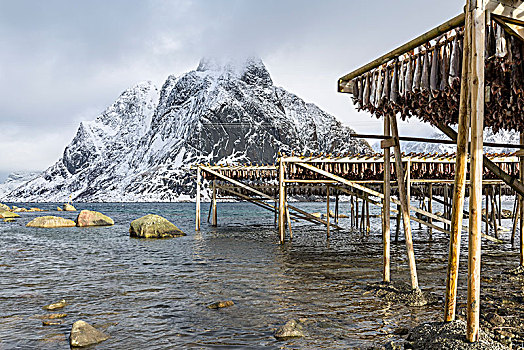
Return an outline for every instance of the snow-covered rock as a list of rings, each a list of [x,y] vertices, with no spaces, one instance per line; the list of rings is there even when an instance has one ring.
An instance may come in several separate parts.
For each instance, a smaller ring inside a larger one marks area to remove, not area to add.
[[[66,148],[61,159],[36,178],[8,194],[5,199],[12,201],[67,201],[70,197],[76,201],[165,201],[188,200],[195,195],[194,176],[189,167],[196,163],[234,163],[238,162],[273,163],[278,152],[370,152],[367,142],[351,139],[348,135],[354,131],[316,106],[279,87],[274,86],[269,73],[260,59],[251,58],[243,61],[218,62],[212,59],[203,59],[196,70],[177,77],[170,76],[159,91],[151,82],[142,83],[126,91],[103,113],[92,122],[82,122],[73,140]]]

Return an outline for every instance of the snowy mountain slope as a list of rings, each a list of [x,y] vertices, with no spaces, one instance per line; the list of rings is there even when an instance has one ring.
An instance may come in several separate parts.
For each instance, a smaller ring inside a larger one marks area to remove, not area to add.
[[[2,183],[0,185],[0,198],[5,195],[16,189],[16,188],[40,175],[40,172],[28,172],[20,171],[18,172],[14,172],[8,175],[7,179]]]
[[[194,182],[189,166],[196,163],[236,162],[273,163],[278,152],[370,152],[369,144],[349,138],[351,129],[343,125],[332,116],[281,88],[275,87],[269,74],[261,60],[252,58],[241,62],[219,62],[207,59],[202,60],[196,70],[177,77],[170,75],[159,92],[151,83],[143,83],[123,93],[114,104],[92,122],[82,122],[72,143],[67,146],[61,159],[38,177],[8,194],[6,198],[13,201],[64,201],[70,196],[77,201],[163,201],[188,200],[194,192]]]

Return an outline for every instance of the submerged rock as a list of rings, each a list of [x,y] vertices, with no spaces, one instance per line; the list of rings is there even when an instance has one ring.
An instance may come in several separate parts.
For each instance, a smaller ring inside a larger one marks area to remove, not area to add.
[[[65,203],[63,206],[63,210],[66,211],[75,211],[77,210],[73,205],[69,203]]]
[[[82,210],[79,214],[76,220],[76,224],[80,227],[93,226],[109,226],[114,225],[114,220],[109,217],[99,212],[86,210]]]
[[[57,211],[62,211],[64,210],[60,207],[57,207]]]
[[[230,300],[226,301],[220,301],[212,303],[208,305],[207,304],[207,308],[212,309],[216,309],[228,307],[234,305],[234,302]]]
[[[129,231],[131,237],[146,238],[169,238],[174,237],[185,236],[186,234],[166,219],[160,216],[152,214],[149,214],[145,216],[135,220],[131,222]]]
[[[72,326],[70,337],[70,345],[73,347],[82,347],[91,345],[96,344],[109,339],[109,335],[98,330],[86,322],[81,320],[75,322]]]
[[[5,218],[3,219],[12,218],[20,218],[20,215],[17,214],[9,211],[0,210],[0,218]]]
[[[45,326],[57,325],[61,325],[62,324],[62,320],[58,320],[48,321],[44,320],[43,322],[42,320],[42,325]]]
[[[54,310],[62,308],[66,306],[67,304],[64,298],[58,302],[47,305],[43,307],[46,310]],[[65,317],[64,315],[63,317]]]
[[[0,211],[9,211],[10,209],[10,207],[9,206],[2,203],[0,203]]]
[[[5,218],[3,221],[7,223],[14,222],[16,221],[15,218]]]
[[[275,331],[274,336],[276,339],[281,340],[285,340],[290,338],[303,337],[304,337],[303,327],[302,326],[300,321],[293,320],[287,321],[286,324],[280,327]]]
[[[32,220],[26,225],[27,227],[50,228],[70,227],[74,227],[77,225],[74,221],[60,217],[52,216],[45,216],[41,217],[38,217]]]

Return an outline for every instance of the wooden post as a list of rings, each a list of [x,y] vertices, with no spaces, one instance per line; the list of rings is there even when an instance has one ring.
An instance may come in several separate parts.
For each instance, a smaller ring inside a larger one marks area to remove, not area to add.
[[[513,225],[512,229],[511,242],[513,248],[514,246],[515,239],[516,233],[517,223],[519,222],[520,214],[520,207],[521,205],[520,196],[517,192],[515,195],[515,203],[513,213]]]
[[[216,180],[213,180],[212,187],[213,187],[212,198],[212,226],[217,226],[217,202],[216,197],[217,193],[216,184]]]
[[[293,235],[292,230],[290,217],[289,210],[288,206],[286,204],[286,216],[289,233],[289,237],[291,241],[293,239]],[[286,198],[286,202],[287,204],[287,200]]]
[[[486,234],[489,234],[490,232],[490,227],[489,208],[490,203],[489,198],[489,191],[487,185],[485,188],[485,226]]]
[[[433,187],[432,183],[429,183],[428,188],[428,212],[433,213],[432,204]],[[432,241],[432,227],[428,227],[429,233],[429,240]],[[433,219],[429,217],[428,216],[428,221],[431,225],[433,223]]]
[[[520,196],[519,195],[520,201],[520,266],[524,266],[524,197]],[[524,181],[524,157],[520,157],[519,159],[520,179],[522,181]],[[520,143],[524,145],[524,133],[520,133]]]
[[[497,209],[499,225],[502,226],[502,208],[501,195],[502,187],[500,184],[497,186],[498,190],[498,205]]]
[[[470,77],[468,81],[470,85],[471,106],[470,110],[471,126],[470,197],[469,207],[470,213],[469,220],[468,265],[467,322],[466,339],[471,342],[477,342],[479,334],[480,296],[481,235],[483,162],[483,140],[484,108],[485,102],[484,98],[485,86],[484,82],[485,54],[485,35],[486,13],[484,0],[467,0],[466,11],[466,20],[465,31],[471,33],[471,43],[469,69]]]
[[[403,223],[407,254],[410,271],[411,285],[413,290],[417,290],[419,288],[413,244],[411,232],[410,218],[408,196],[405,183],[404,182],[404,176],[402,167],[402,163],[400,145],[398,137],[399,137],[396,118],[395,115],[390,115],[390,124],[393,138],[396,140],[394,148],[395,160],[398,183],[399,198],[401,205]]]
[[[338,216],[339,210],[339,195],[337,191],[336,195],[335,200],[336,198],[335,205],[335,223],[339,224],[339,214]]]
[[[491,196],[492,206],[491,217],[494,230],[494,232],[495,238],[499,239],[497,222],[496,214],[498,210],[497,206],[496,205],[496,197],[495,193],[494,186],[491,186]]]
[[[351,214],[350,212],[351,220],[351,227],[353,228],[355,225],[355,214],[354,201],[354,197],[355,196],[351,195]]]
[[[400,205],[397,205],[396,225],[395,232],[395,243],[398,243],[398,239],[400,231],[401,217],[401,210]]]
[[[355,214],[356,212],[355,219],[355,227],[358,231],[359,227],[359,198],[357,197],[355,197]]]
[[[366,234],[369,235],[370,231],[370,212],[369,207],[368,194],[365,195],[366,201]]]
[[[327,219],[326,217],[327,225],[327,237],[329,240],[330,232],[330,192],[329,190],[330,188],[328,184],[326,187],[326,195],[327,199],[326,203]]]
[[[391,169],[390,148],[386,147],[384,150],[384,158],[383,189],[384,193],[382,214],[383,228],[383,282],[390,282],[390,243],[391,239],[390,216],[391,177],[390,171]],[[384,136],[390,136],[390,126],[389,119],[386,115],[384,118]]]
[[[444,216],[446,219],[450,219],[449,213],[448,186],[449,185],[445,184],[443,189],[444,193],[443,194],[444,204],[445,202],[444,207],[443,213],[444,211]],[[446,230],[450,230],[450,225],[446,224],[444,226]]]
[[[285,180],[285,163],[281,156],[278,161],[279,167],[278,165],[279,173],[279,203],[278,207],[279,213],[278,217],[279,235],[280,243],[283,244],[285,237],[285,222],[286,192],[284,180]]]
[[[196,189],[196,212],[195,229],[196,231],[200,231],[200,226],[201,222],[200,217],[200,197],[201,177],[201,171],[200,167],[197,166],[197,170]]]

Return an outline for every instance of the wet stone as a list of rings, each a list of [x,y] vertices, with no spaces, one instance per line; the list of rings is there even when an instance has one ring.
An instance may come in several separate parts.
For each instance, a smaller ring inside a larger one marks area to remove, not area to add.
[[[70,339],[70,345],[73,347],[82,347],[91,345],[96,344],[109,339],[109,335],[98,330],[83,320],[79,320],[74,323],[71,330]]]
[[[207,306],[208,309],[217,309],[222,308],[229,307],[234,305],[234,302],[230,300],[226,301],[220,301],[212,303],[208,305]]]
[[[53,310],[62,308],[66,306],[66,302],[65,299],[63,299],[58,302],[47,305],[43,307],[46,310]]]
[[[274,337],[279,340],[284,340],[292,338],[303,337],[305,336],[301,322],[296,320],[290,320],[285,324],[277,329],[274,334]]]
[[[60,325],[62,324],[62,320],[53,320],[51,321],[42,321],[42,325],[45,326]]]

